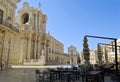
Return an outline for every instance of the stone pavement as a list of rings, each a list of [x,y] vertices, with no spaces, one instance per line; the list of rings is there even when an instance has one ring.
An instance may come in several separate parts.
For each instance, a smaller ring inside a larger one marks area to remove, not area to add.
[[[110,76],[105,76],[105,82],[114,82],[116,81],[112,81]]]
[[[47,68],[52,68],[63,67],[67,68],[65,67],[70,67],[70,65],[56,65],[50,66],[52,65],[48,66],[20,66],[16,65],[18,66],[12,66],[12,68],[10,69],[0,70],[0,82],[36,82],[35,77],[35,69],[42,69],[40,70]]]
[[[22,69],[10,69],[0,70],[0,82],[37,82],[35,80],[35,76],[34,69],[24,69],[20,68]]]
[[[37,68],[12,68],[10,69],[0,70],[0,82],[36,82],[35,77],[35,69]],[[113,82],[115,81],[111,81],[110,76],[105,76],[105,82]],[[42,69],[41,67],[40,69]]]

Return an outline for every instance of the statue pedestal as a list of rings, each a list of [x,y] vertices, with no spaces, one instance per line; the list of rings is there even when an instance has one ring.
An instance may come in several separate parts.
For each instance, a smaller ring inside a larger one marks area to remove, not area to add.
[[[41,64],[45,65],[46,63],[46,58],[43,54],[40,59]]]
[[[32,59],[28,61],[29,60],[25,60],[23,64],[23,65],[27,65],[31,66],[29,65],[34,66],[42,66],[46,65],[46,56],[43,55],[39,58],[41,59],[36,60]]]

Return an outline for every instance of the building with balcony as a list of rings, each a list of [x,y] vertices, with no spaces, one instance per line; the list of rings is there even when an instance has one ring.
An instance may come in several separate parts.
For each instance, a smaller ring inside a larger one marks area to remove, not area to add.
[[[96,64],[98,60],[97,57],[97,50],[95,48],[94,50],[90,50],[90,57],[89,58],[90,64]],[[84,59],[83,52],[81,52],[80,57],[82,65],[83,63],[84,65]]]
[[[108,63],[115,63],[115,45],[114,41],[110,41],[112,42],[106,44],[104,43],[100,43],[101,51],[102,55],[101,53],[102,57],[102,62],[103,64]],[[98,56],[97,49],[93,49],[95,50],[90,50],[90,63],[93,64],[97,64],[98,62]],[[119,64],[120,62],[120,38],[118,38],[117,41],[117,56],[118,60],[117,60]],[[82,51],[80,56],[81,60],[81,63],[84,63],[84,57],[82,53]]]
[[[14,38],[17,34],[19,32],[19,28],[18,30],[14,25],[15,12],[16,8],[16,3],[21,1],[19,0],[0,0],[0,68],[3,68],[9,65],[10,58],[10,54],[11,55],[13,50],[12,50],[14,42]]]
[[[16,17],[15,16],[16,3],[21,1],[19,0],[1,0],[0,3],[0,42],[0,66],[2,66],[7,67],[11,65],[42,65],[55,64],[59,64],[64,63],[62,60],[64,56],[64,46],[61,42],[57,40],[48,33],[46,33],[46,26],[47,16],[44,14],[42,12],[40,8],[34,8],[29,6],[29,3],[25,2],[23,3],[23,7],[19,9],[18,9],[17,13],[18,13]]]
[[[15,23],[16,26],[19,30],[19,32],[15,38],[14,46],[14,50],[15,50],[13,55],[16,54],[16,55],[12,57],[12,63],[16,64],[31,65],[39,65],[56,64],[60,64],[61,62],[61,57],[63,54],[64,48],[63,44],[54,38],[48,33],[46,33],[46,26],[47,16],[44,14],[42,12],[40,8],[34,8],[29,6],[29,3],[25,2],[24,3],[22,8],[18,10],[18,14],[15,19],[16,20]]]
[[[105,51],[103,52],[106,53],[107,61],[110,62],[114,63],[115,61],[115,45],[114,41],[111,41],[111,42],[104,46]],[[120,38],[118,38],[117,41],[117,53],[118,61],[120,64]]]

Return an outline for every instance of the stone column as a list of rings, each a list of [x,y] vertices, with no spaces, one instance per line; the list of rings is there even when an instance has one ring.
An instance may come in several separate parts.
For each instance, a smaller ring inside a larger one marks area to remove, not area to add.
[[[34,14],[30,13],[29,13],[29,24],[32,24],[33,19],[32,21],[33,17],[32,15]]]
[[[47,48],[47,52],[49,55],[49,45]]]
[[[34,59],[36,59],[36,46],[37,42],[35,38],[34,45]]]
[[[35,33],[37,33],[37,20],[38,22],[37,18],[37,14],[36,12],[36,17],[35,18],[36,22],[35,25],[36,23],[35,29]]]
[[[28,45],[27,52],[28,50],[27,55],[27,60],[30,60],[31,48],[31,38],[30,37],[26,39],[28,39]]]
[[[10,54],[11,50],[10,52],[11,48],[11,43],[12,39],[10,37],[8,43],[9,43],[8,46],[8,50],[7,63],[7,67],[9,67],[10,58]]]
[[[2,31],[3,35],[3,40],[1,50],[1,51],[0,55],[1,53],[0,57],[1,55],[0,60],[0,66],[1,64],[0,68],[3,69],[4,68],[2,64],[4,64],[1,62],[3,62],[4,50],[5,41],[6,33],[5,31]]]
[[[44,45],[45,57],[46,55],[46,40]]]
[[[37,44],[37,56],[39,60],[40,57],[40,43],[38,39]]]

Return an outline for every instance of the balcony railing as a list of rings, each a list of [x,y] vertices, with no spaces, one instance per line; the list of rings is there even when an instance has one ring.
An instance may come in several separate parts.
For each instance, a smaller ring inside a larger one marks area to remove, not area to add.
[[[8,22],[0,20],[0,24],[1,24],[7,27],[8,29],[9,27],[12,31],[19,32],[19,29],[18,29],[11,24],[8,23]]]
[[[32,32],[32,26],[31,25],[23,24],[20,29],[21,30],[31,30]]]

